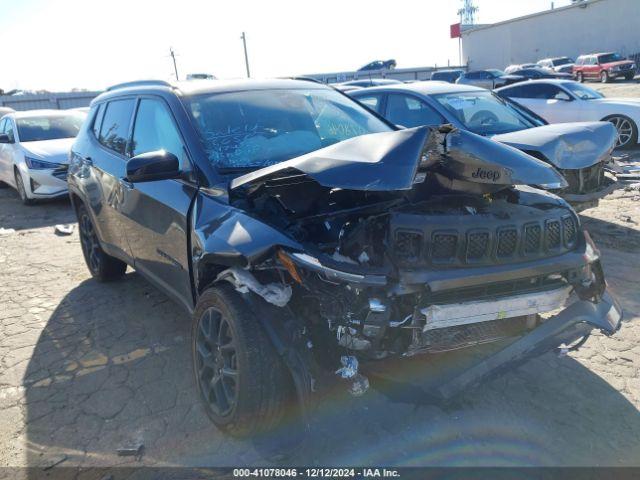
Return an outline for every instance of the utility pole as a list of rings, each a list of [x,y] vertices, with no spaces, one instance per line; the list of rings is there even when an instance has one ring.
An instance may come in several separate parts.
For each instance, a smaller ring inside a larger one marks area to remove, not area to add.
[[[460,18],[460,28],[462,33],[463,25],[473,25],[475,22],[475,16],[478,11],[478,7],[474,5],[473,0],[461,0],[463,5],[457,12]],[[462,67],[462,52],[461,37],[462,36],[458,37],[459,43],[459,63]]]
[[[245,32],[242,32],[241,39],[243,42],[245,61],[247,77],[248,78],[250,78],[250,73],[248,55],[247,53],[246,38]]]
[[[174,50],[170,46],[170,56],[172,57],[174,69],[175,73],[176,81],[179,81],[179,79],[177,67]]]

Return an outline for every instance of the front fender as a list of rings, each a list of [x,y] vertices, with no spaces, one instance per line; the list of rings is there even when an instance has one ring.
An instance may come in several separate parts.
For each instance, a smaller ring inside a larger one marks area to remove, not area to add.
[[[249,268],[264,261],[274,254],[277,248],[282,247],[294,250],[303,250],[302,246],[294,240],[267,224],[228,204],[221,201],[206,193],[199,191],[196,197],[192,215],[191,254],[196,291],[201,291],[202,282],[224,269],[231,267]]]

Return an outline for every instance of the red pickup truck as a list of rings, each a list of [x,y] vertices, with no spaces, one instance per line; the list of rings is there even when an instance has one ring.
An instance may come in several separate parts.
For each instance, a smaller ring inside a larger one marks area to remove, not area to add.
[[[583,55],[579,56],[573,66],[573,74],[576,79],[581,82],[588,78],[599,79],[602,83],[607,83],[613,78],[623,77],[627,80],[633,79],[636,73],[636,65],[633,61],[625,59],[617,53],[610,52],[608,53],[602,53]]]

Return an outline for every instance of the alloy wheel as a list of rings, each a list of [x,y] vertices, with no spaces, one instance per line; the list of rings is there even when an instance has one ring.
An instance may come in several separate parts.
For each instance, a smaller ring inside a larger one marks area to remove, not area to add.
[[[86,257],[88,265],[92,273],[99,271],[101,259],[100,254],[100,245],[92,223],[87,213],[83,213],[80,219],[79,226],[79,230],[81,245]]]
[[[633,126],[630,120],[624,117],[619,116],[615,116],[608,119],[615,127],[618,132],[618,137],[616,143],[616,148],[622,147],[628,144],[631,140],[633,136]]]
[[[199,319],[196,342],[196,366],[200,393],[215,414],[223,417],[229,415],[237,405],[238,393],[238,372],[236,342],[228,320],[220,311],[214,308],[208,308]]]

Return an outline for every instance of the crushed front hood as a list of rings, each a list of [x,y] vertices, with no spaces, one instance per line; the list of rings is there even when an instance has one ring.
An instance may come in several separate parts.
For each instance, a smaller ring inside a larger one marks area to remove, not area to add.
[[[263,168],[234,179],[230,185],[231,189],[284,175],[289,171],[306,174],[324,187],[371,191],[384,191],[408,189],[412,186],[423,151],[431,133],[431,129],[427,127],[416,128],[358,136],[280,163]]]
[[[577,122],[554,124],[493,136],[493,140],[509,145],[524,151],[535,151],[540,153],[554,166],[561,169],[579,169],[589,167],[608,157],[614,146],[617,138],[617,132],[614,126],[608,122]]]
[[[325,187],[367,191],[390,191],[411,189],[418,179],[419,171],[432,171],[451,179],[490,186],[564,184],[564,178],[547,164],[511,147],[493,141],[467,131],[454,129],[448,125],[440,128],[422,127],[365,135],[349,139],[319,150],[238,177],[230,182],[230,189],[261,183],[271,178],[303,173]]]

